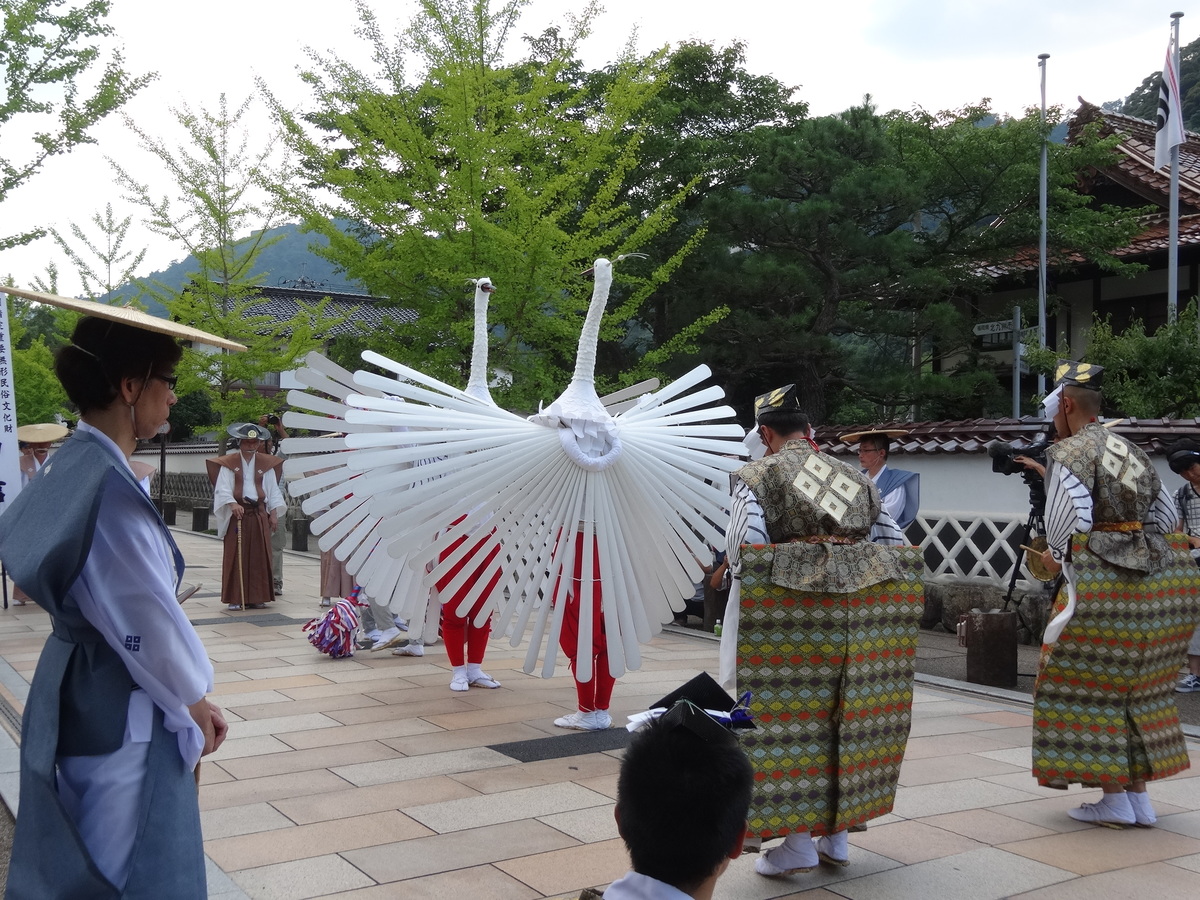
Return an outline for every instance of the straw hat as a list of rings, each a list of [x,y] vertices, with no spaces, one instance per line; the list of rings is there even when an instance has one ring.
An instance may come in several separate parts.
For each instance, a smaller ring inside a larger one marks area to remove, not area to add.
[[[18,441],[29,443],[51,443],[65,438],[69,432],[67,427],[58,423],[38,423],[19,426],[17,430]]]
[[[845,434],[841,436],[841,440],[846,443],[854,443],[868,437],[876,437],[885,438],[889,440],[904,436],[909,432],[904,429],[894,429],[872,428],[866,430],[855,432]]]
[[[0,290],[20,298],[46,304],[121,323],[133,327],[165,334],[178,339],[202,343],[230,350],[243,351],[247,349],[244,345],[195,328],[152,315],[129,306],[118,306],[5,286],[0,286]]]

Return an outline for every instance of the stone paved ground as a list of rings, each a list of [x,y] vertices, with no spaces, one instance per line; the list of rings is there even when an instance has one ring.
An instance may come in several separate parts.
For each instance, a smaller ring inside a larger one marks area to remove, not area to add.
[[[484,897],[500,900],[569,896],[617,878],[629,865],[611,816],[620,751],[598,751],[522,764],[495,746],[560,734],[551,721],[574,707],[572,684],[564,664],[550,680],[521,673],[524,650],[494,639],[485,666],[504,686],[452,695],[448,665],[439,645],[420,660],[365,653],[334,662],[308,646],[298,626],[316,613],[316,559],[291,553],[286,559],[284,596],[268,610],[228,613],[215,594],[220,548],[214,539],[178,532],[189,566],[188,580],[207,583],[186,605],[218,671],[215,694],[232,721],[230,740],[203,764],[201,797],[212,897],[284,900],[333,896],[371,900],[387,898]],[[1040,789],[1029,775],[1030,710],[1019,692],[966,693],[954,682],[932,678],[918,685],[913,726],[894,813],[852,838],[851,866],[773,881],[755,875],[751,856],[736,860],[717,888],[718,900],[921,898],[1113,898],[1196,895],[1200,890],[1200,768],[1151,787],[1160,815],[1159,828],[1112,831],[1073,822],[1065,810],[1099,793]],[[614,719],[640,709],[696,672],[716,666],[716,642],[694,633],[667,631],[646,648],[643,667],[621,679],[614,700]],[[49,620],[29,606],[0,612],[0,696],[20,711]],[[0,729],[0,794],[16,806],[16,748]],[[955,653],[950,643],[922,640],[922,658],[943,660]]]

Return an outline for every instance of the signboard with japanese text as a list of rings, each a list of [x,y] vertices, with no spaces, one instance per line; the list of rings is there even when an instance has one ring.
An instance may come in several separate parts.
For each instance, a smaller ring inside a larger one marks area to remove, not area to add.
[[[8,314],[9,305],[6,296],[0,294],[0,514],[4,511],[19,492],[21,485],[19,464],[20,456],[17,434],[17,421],[12,352]]]

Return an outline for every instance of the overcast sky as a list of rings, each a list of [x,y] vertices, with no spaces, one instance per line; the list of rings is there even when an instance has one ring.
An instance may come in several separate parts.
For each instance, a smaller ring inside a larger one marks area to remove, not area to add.
[[[1146,75],[1161,68],[1169,36],[1170,13],[1181,9],[1178,0],[864,0],[849,4],[816,0],[604,0],[605,10],[582,55],[590,67],[614,60],[635,29],[641,52],[689,39],[725,44],[740,39],[747,47],[748,69],[797,86],[813,116],[837,112],[872,94],[880,109],[951,109],[989,97],[997,111],[1017,114],[1041,101],[1037,54],[1048,53],[1048,103],[1074,108],[1080,95],[1096,104],[1128,95]],[[254,77],[261,77],[283,102],[300,109],[309,96],[295,74],[306,46],[366,62],[351,0],[211,0],[184,8],[157,0],[112,0],[111,21],[123,46],[128,72],[156,71],[160,77],[125,109],[142,127],[170,140],[177,136],[168,108],[183,103],[214,108],[222,90],[233,105],[256,92]],[[8,234],[37,225],[54,225],[67,232],[71,221],[83,223],[110,201],[119,217],[132,211],[113,182],[106,155],[165,190],[152,158],[142,152],[117,116],[96,128],[97,143],[52,161],[30,184],[4,201],[1,232]],[[0,275],[10,274],[24,287],[56,257],[63,272],[59,289],[72,294],[80,287],[50,239],[0,254]],[[532,0],[517,34],[535,34],[581,4],[567,0]],[[142,275],[163,268],[186,253],[140,228],[133,245],[150,247]],[[373,1],[383,23],[395,29],[407,21],[415,0]],[[1200,11],[1181,20],[1181,43],[1187,45],[1200,31]],[[15,156],[18,148],[5,147],[4,156]]]

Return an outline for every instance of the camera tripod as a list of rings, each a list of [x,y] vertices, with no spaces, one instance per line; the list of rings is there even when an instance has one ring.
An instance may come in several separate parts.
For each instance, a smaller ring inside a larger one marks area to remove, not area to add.
[[[1008,611],[1009,605],[1013,603],[1019,626],[1031,632],[1030,624],[1025,617],[1021,608],[1023,598],[1018,597],[1014,602],[1013,596],[1015,587],[1020,571],[1022,551],[1018,551],[1018,555],[1013,565],[1003,606],[1003,611]],[[1033,535],[1044,537],[1046,533],[1044,518],[1044,511],[1032,506],[1022,531],[1019,545],[1028,545]]]

